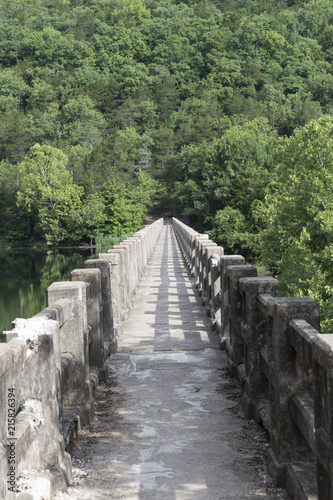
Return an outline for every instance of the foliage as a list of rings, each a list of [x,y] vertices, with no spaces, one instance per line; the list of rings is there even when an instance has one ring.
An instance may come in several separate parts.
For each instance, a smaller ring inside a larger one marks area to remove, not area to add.
[[[105,202],[106,218],[104,229],[110,233],[115,234],[119,236],[123,233],[135,232],[141,228],[143,224],[144,216],[148,208],[152,205],[155,194],[159,187],[158,182],[150,178],[150,176],[144,172],[140,172],[137,176],[135,185],[131,187],[120,181],[113,183],[110,181],[104,184],[103,194]]]
[[[246,222],[244,215],[237,209],[227,206],[223,210],[219,210],[214,217],[213,228],[209,233],[211,239],[225,248],[226,252],[235,253],[240,251],[242,255],[248,256],[252,256],[256,249],[258,236],[252,233],[248,230],[249,226]]]
[[[176,211],[190,216],[192,224],[205,231],[231,251],[242,252],[250,260],[262,259],[274,273],[287,277],[286,256],[293,262],[291,247],[299,252],[308,251],[314,260],[305,265],[318,285],[328,260],[331,232],[328,215],[331,208],[329,115],[332,115],[333,81],[333,4],[328,0],[290,0],[278,2],[271,0],[194,0],[190,2],[141,0],[68,0],[47,1],[0,0],[0,239],[61,242],[90,241],[100,234],[133,231],[140,227],[148,210]],[[59,176],[47,190],[38,164],[47,159]],[[58,202],[52,209],[50,191]],[[321,150],[325,151],[324,163],[320,164]]]
[[[268,188],[273,168],[271,151],[276,141],[276,134],[272,131],[266,119],[258,118],[240,125],[231,126],[220,139],[216,139],[212,144],[204,142],[198,146],[191,146],[182,149],[175,159],[176,169],[182,168],[180,174],[186,182],[180,180],[176,182],[176,192],[180,201],[184,204],[186,213],[195,216],[203,222],[210,231],[211,236],[214,240],[224,244],[229,250],[236,250],[243,253],[249,258],[254,258],[258,252],[257,243],[258,239],[257,235],[261,228],[261,218],[258,213],[258,204],[263,200]]]
[[[101,234],[95,238],[95,245],[98,247],[109,246],[113,246],[118,244],[128,238],[132,237],[134,233],[126,233],[121,235],[107,234]]]
[[[276,158],[278,162],[276,173],[276,189],[267,196],[267,215],[269,226],[262,236],[264,243],[264,255],[268,264],[280,261],[285,250],[291,243],[299,239],[304,228],[308,229],[312,235],[312,249],[317,249],[314,238],[315,234],[313,230],[321,226],[320,222],[324,219],[327,220],[327,215],[333,207],[333,127],[332,118],[327,116],[316,121],[312,121],[302,129],[296,130],[293,136],[281,139],[276,152]],[[322,242],[326,232],[321,232]]]
[[[333,124],[331,116],[326,116],[316,121],[312,121],[302,129],[296,130],[293,136],[281,140],[276,155],[278,161],[276,189],[267,198],[267,228],[261,234],[263,262],[277,272],[286,292],[290,294],[311,296],[323,306],[323,326],[326,331],[333,328],[333,309],[332,305],[333,291],[332,255],[333,249],[333,226],[332,222],[333,208]]]
[[[68,160],[63,152],[50,146],[41,146],[37,144],[31,148],[29,153],[19,167],[20,175],[20,186],[17,195],[17,203],[19,208],[26,212],[29,217],[36,221],[35,229],[44,232],[47,244],[56,244],[68,238],[69,222],[79,209],[80,199],[83,189],[73,183],[72,174],[65,168]]]

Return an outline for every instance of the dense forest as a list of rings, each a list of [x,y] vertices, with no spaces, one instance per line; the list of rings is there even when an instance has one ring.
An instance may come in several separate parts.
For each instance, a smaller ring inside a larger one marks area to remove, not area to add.
[[[249,262],[259,262],[280,279],[286,294],[311,296],[322,304],[323,330],[333,329],[333,272],[332,267],[333,197],[333,3],[329,0],[134,0],[0,0],[0,237],[4,243],[45,241],[51,245],[89,241],[101,234],[119,234],[137,230],[148,212],[171,213],[187,216],[192,224],[231,252],[243,253]]]

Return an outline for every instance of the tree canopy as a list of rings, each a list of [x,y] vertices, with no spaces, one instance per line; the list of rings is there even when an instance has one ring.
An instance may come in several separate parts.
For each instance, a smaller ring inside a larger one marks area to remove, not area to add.
[[[0,0],[0,238],[10,243],[46,241],[50,244],[90,241],[101,233],[133,231],[142,225],[147,212],[171,212],[186,216],[197,229],[207,232],[228,251],[242,252],[250,262],[261,261],[275,274],[280,276],[288,293],[306,293],[318,297],[320,285],[325,292],[319,297],[326,305],[331,292],[331,278],[328,270],[331,248],[331,122],[333,95],[333,3],[329,0],[195,0],[180,2],[176,0],[57,0]],[[296,267],[300,280],[288,278]]]

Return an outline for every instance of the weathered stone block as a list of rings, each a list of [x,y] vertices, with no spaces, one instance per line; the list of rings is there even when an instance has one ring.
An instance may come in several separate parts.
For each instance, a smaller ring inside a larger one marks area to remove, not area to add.
[[[85,268],[90,269],[99,269],[101,273],[101,288],[102,296],[103,318],[103,332],[104,340],[110,342],[116,346],[114,335],[113,316],[112,311],[111,290],[110,267],[110,262],[105,259],[93,259],[85,261]]]
[[[206,269],[207,263],[205,257],[206,253],[205,252],[207,247],[217,247],[217,244],[208,239],[199,239],[197,245],[197,255],[196,278],[196,285],[199,291],[200,296],[207,293],[205,287],[206,283],[205,278],[206,280]]]
[[[221,247],[215,247],[219,248],[218,253],[214,252],[210,257],[209,266],[209,304],[211,312],[212,322],[212,328],[220,334],[221,334],[221,312],[222,308],[221,291],[221,283],[220,268],[219,264],[220,260],[220,256],[224,254],[224,249]]]
[[[69,299],[62,299],[50,305],[34,316],[35,319],[43,318],[53,320],[58,322],[60,327],[68,320],[72,311],[72,301]]]
[[[244,353],[246,376],[246,381],[245,388],[246,394],[243,399],[243,404],[246,414],[254,418],[258,413],[257,407],[262,407],[264,402],[268,401],[268,382],[259,362],[260,357],[259,355],[260,351],[267,343],[267,324],[266,315],[262,316],[258,304],[258,296],[261,294],[269,294],[269,296],[280,296],[280,284],[278,280],[270,277],[249,277],[239,279],[239,290],[241,297],[242,307],[241,336],[244,342]]]
[[[230,339],[230,332],[229,309],[229,288],[227,272],[227,267],[234,265],[244,265],[245,261],[244,257],[237,255],[223,255],[220,259],[220,263],[219,268],[220,270],[221,288],[221,349],[225,349],[226,345],[227,339]]]
[[[333,401],[333,334],[317,335],[312,341],[313,357],[314,391],[315,434],[316,438],[317,474],[318,490],[318,498],[326,500],[331,500],[333,497]]]
[[[211,246],[206,246],[204,253],[204,263],[203,286],[204,292],[206,299],[205,304],[210,315],[214,314],[213,305],[213,299],[215,295],[213,288],[213,281],[212,272],[214,276],[214,282],[219,279],[218,267],[218,263],[217,261],[212,271],[212,262],[211,258],[214,253],[217,259],[224,254],[224,249],[216,245]]]
[[[104,360],[104,349],[103,324],[101,320],[102,302],[101,279],[101,271],[98,269],[77,269],[71,272],[71,281],[82,281],[88,284],[87,293],[87,321],[90,328],[90,337],[91,339],[89,349],[89,364],[92,366],[98,366],[103,364]]]
[[[267,299],[268,324],[268,361],[273,365],[275,373],[274,384],[270,387],[271,399],[270,413],[271,417],[271,427],[270,431],[272,447],[278,462],[305,461],[311,452],[301,433],[295,433],[294,423],[289,410],[289,399],[293,392],[293,381],[297,379],[296,364],[296,353],[289,343],[289,324],[292,320],[303,319],[315,328],[319,328],[319,307],[316,302],[306,298],[290,298],[279,297]]]
[[[226,274],[228,281],[229,319],[230,333],[230,347],[229,351],[230,361],[229,368],[232,376],[237,377],[237,365],[244,362],[244,342],[241,333],[242,309],[242,298],[239,289],[239,279],[246,277],[255,277],[257,274],[257,270],[254,266],[246,265],[236,266],[238,265],[231,265],[226,269]]]
[[[48,304],[63,298],[71,298],[73,302],[73,308],[71,317],[63,326],[60,330],[60,348],[61,352],[68,352],[72,354],[74,358],[74,368],[70,383],[64,396],[64,404],[69,406],[76,405],[84,407],[89,397],[89,392],[87,387],[87,383],[89,376],[89,348],[87,340],[88,335],[87,312],[87,303],[86,292],[88,284],[81,281],[75,281],[71,282],[58,282],[52,284],[47,290],[47,296]]]
[[[198,285],[199,281],[199,276],[201,263],[200,256],[200,244],[203,240],[208,242],[208,235],[204,234],[198,234],[198,235],[195,240],[195,272],[194,272],[196,280],[196,285]]]

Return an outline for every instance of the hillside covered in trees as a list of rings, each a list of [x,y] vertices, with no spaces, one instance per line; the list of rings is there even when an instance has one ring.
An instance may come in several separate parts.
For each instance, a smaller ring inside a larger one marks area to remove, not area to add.
[[[242,253],[250,262],[260,261],[281,280],[286,293],[307,295],[319,301],[322,307],[324,329],[333,329],[332,213],[333,197],[333,5],[330,0],[188,0],[0,0],[0,238],[7,243],[44,241],[54,244],[89,241],[102,233],[118,234],[138,230],[147,211],[170,211],[190,217],[191,224],[204,231],[229,251]]]

